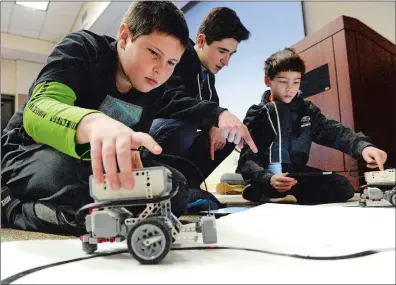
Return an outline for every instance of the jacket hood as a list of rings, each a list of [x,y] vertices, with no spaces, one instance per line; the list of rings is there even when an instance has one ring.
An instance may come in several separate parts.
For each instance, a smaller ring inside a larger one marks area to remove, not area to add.
[[[181,61],[184,63],[184,66],[192,70],[197,73],[200,73],[201,71],[201,63],[198,55],[194,48],[195,42],[190,39],[182,59]]]
[[[271,94],[270,90],[266,90],[263,94],[261,98],[261,102],[265,104],[269,102],[270,102],[269,99],[269,98]]]

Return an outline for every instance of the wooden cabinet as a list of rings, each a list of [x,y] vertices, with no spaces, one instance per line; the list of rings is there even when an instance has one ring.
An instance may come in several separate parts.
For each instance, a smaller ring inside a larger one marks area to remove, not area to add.
[[[336,120],[357,131],[361,131],[372,139],[374,144],[388,153],[387,166],[396,167],[396,46],[392,43],[356,19],[345,16],[341,16],[313,34],[308,36],[293,46],[306,63],[307,73],[327,64],[330,86],[321,92],[307,98],[320,108],[327,117]],[[335,150],[315,144],[312,148],[308,165],[326,170],[340,172],[344,175],[357,187],[359,184],[358,173],[359,166],[361,176],[365,170],[363,161],[358,162],[347,155]],[[348,169],[353,175],[348,174]]]

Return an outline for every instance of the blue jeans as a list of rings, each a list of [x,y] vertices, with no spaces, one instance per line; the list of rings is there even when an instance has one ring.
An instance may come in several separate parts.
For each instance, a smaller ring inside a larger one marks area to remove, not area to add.
[[[185,123],[179,120],[173,119],[155,119],[150,129],[149,134],[160,144],[163,149],[163,153],[179,156],[183,155],[186,151],[190,149],[194,141],[197,131],[197,127],[191,124]]]
[[[221,162],[228,157],[235,148],[235,144],[227,142],[224,148],[215,152],[215,159],[212,161],[210,157],[209,138],[209,134],[208,130],[197,131],[197,126],[175,119],[155,119],[152,125],[149,134],[161,145],[164,154],[168,154],[180,156],[192,162],[199,170],[186,161],[177,158],[161,157],[154,158],[168,164],[181,172],[186,178],[191,188],[199,188],[204,179],[206,179]],[[201,173],[203,177],[199,174]]]

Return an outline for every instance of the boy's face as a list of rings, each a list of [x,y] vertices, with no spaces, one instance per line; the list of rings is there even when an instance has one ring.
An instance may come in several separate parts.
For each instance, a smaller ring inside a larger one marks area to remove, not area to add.
[[[300,87],[301,81],[301,72],[295,72],[289,71],[287,72],[281,72],[276,75],[272,80],[267,76],[265,76],[265,83],[267,87],[270,87],[273,98],[284,103],[290,103],[296,95]]]
[[[161,34],[154,32],[148,35],[139,36],[133,43],[131,40],[131,33],[128,27],[123,24],[120,28],[118,47],[118,54],[125,80],[126,79],[131,84],[133,88],[145,93],[150,91],[166,82],[172,74],[176,65],[179,61],[185,49],[178,39],[174,37],[165,34]]]
[[[236,52],[239,42],[232,38],[227,38],[220,41],[215,41],[208,45],[205,39],[205,35],[201,34],[197,38],[196,44],[198,48],[197,51],[199,57],[202,65],[210,72],[214,74],[220,71],[223,67],[228,65],[231,57]]]

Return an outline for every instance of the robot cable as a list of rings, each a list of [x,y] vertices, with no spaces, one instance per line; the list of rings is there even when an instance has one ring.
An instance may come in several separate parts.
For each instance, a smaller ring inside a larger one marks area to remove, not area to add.
[[[305,256],[296,254],[292,254],[269,251],[265,250],[245,248],[236,247],[220,246],[206,246],[204,247],[189,247],[173,248],[170,250],[234,250],[247,251],[259,253],[266,254],[289,257],[290,258],[305,259],[323,261],[335,260],[339,260],[363,257],[384,252],[393,251],[396,249],[392,248],[383,248],[372,250],[367,250],[355,253],[345,255],[335,256]],[[16,281],[21,278],[25,277],[30,274],[46,269],[62,265],[85,260],[101,257],[111,256],[126,253],[129,251],[127,250],[117,250],[117,251],[98,253],[90,256],[71,259],[53,263],[48,264],[32,268],[18,273],[1,280],[1,284],[10,284]]]

